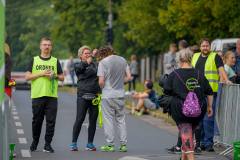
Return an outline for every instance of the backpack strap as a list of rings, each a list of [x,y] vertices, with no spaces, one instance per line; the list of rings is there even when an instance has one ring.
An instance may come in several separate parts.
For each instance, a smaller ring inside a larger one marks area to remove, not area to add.
[[[187,86],[177,72],[174,70],[174,71],[176,74],[181,80],[185,86],[186,86],[189,91],[190,91]],[[196,87],[197,84],[199,79],[199,70],[198,72],[198,77],[196,85],[194,87],[192,93]]]
[[[154,102],[156,106],[156,109],[159,109],[160,106],[158,105],[156,95],[157,93],[154,89],[153,92],[154,90],[154,95],[153,96]]]

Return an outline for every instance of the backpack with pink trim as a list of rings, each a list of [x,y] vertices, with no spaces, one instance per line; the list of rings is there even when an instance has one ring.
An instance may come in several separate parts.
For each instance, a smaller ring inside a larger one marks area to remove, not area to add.
[[[197,117],[201,115],[201,110],[202,106],[200,107],[197,95],[194,93],[194,89],[195,89],[199,79],[199,70],[198,73],[198,78],[195,86],[192,91],[190,90],[189,89],[186,85],[182,79],[178,74],[176,71],[174,71],[184,84],[187,88],[189,91],[189,93],[188,93],[184,102],[183,104],[181,101],[182,105],[182,113],[187,117]]]

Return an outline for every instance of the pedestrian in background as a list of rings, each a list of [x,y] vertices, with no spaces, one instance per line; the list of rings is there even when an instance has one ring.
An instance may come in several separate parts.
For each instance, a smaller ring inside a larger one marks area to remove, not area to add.
[[[176,53],[175,55],[177,47],[175,43],[171,43],[169,47],[169,51],[170,50],[166,55],[165,53],[164,60],[163,64],[165,68],[166,74],[170,74],[174,69],[174,66],[178,65],[177,64],[176,57]]]
[[[115,151],[114,146],[114,133],[113,118],[115,117],[117,123],[120,142],[119,152],[127,152],[126,142],[127,144],[127,134],[125,120],[125,100],[124,96],[125,90],[124,84],[128,83],[131,79],[131,73],[127,61],[123,57],[117,56],[115,51],[112,47],[104,45],[99,49],[98,56],[99,67],[98,68],[99,84],[102,89],[102,94],[101,105],[103,120],[104,131],[106,138],[106,145],[101,147],[101,151],[108,151],[112,152]]]
[[[128,92],[127,93],[129,92],[130,94],[131,89],[131,83],[133,83],[133,91],[131,93],[135,93],[136,92],[135,88],[136,90],[135,85],[135,81],[139,74],[139,69],[136,55],[131,55],[131,61],[129,65],[130,70],[131,74],[131,81],[128,82],[129,86],[128,88]]]
[[[43,152],[55,152],[50,145],[54,134],[56,118],[57,114],[58,104],[57,98],[58,98],[57,90],[58,86],[58,80],[64,81],[64,77],[60,62],[59,63],[58,59],[50,55],[50,51],[52,50],[51,39],[46,37],[41,39],[40,43],[41,55],[35,57],[31,59],[27,67],[27,70],[25,78],[27,81],[31,80],[31,87],[32,109],[33,116],[32,121],[32,133],[33,141],[30,147],[30,151],[35,151],[39,142],[43,120],[45,115],[46,119],[46,126],[45,143],[44,147]]]
[[[98,105],[93,105],[92,100],[96,98],[98,93],[100,93],[100,88],[98,82],[97,69],[98,71],[98,63],[96,62],[92,62],[92,61],[95,57],[98,51],[97,49],[94,49],[92,55],[91,54],[91,48],[88,46],[82,46],[78,51],[78,56],[81,60],[81,62],[75,63],[74,68],[78,79],[77,86],[77,110],[76,119],[73,128],[72,140],[71,151],[78,151],[77,142],[81,129],[83,123],[85,119],[87,111],[89,111],[89,117],[88,138],[88,142],[86,146],[86,150],[96,150],[96,149],[93,143],[94,138],[96,129],[96,125],[98,114]]]
[[[201,52],[200,48],[196,45],[195,45],[193,46],[192,46],[190,50],[191,50],[193,56],[196,52],[197,53]]]
[[[8,44],[6,43],[5,44],[5,52],[10,55],[10,49]],[[6,42],[7,36],[7,32],[5,32],[5,42]]]
[[[204,38],[200,40],[199,44],[201,52],[202,53],[195,53],[192,60],[192,66],[198,70],[202,73],[204,73],[205,76],[208,80],[211,87],[214,93],[213,103],[212,106],[213,112],[212,116],[208,117],[206,113],[204,118],[199,124],[201,128],[201,150],[205,150],[210,152],[214,152],[213,146],[214,126],[216,101],[218,89],[219,81],[219,71],[226,81],[224,81],[228,84],[232,83],[228,78],[228,76],[224,68],[223,62],[221,58],[218,54],[214,52],[210,52],[211,44],[209,39],[208,38]],[[207,101],[207,98],[204,99]]]
[[[70,63],[68,71],[69,71],[72,81],[72,87],[75,87],[74,74],[74,65],[73,56],[70,56],[69,60],[70,58]]]
[[[224,65],[224,69],[225,69],[229,79],[230,80],[234,83],[239,83],[239,79],[237,75],[233,69],[231,68],[234,64],[235,65],[236,60],[236,56],[235,56],[234,52],[229,51],[225,53],[224,58],[224,62],[223,60]],[[220,82],[224,82],[226,81],[223,77],[222,75],[220,78]]]
[[[183,49],[177,53],[177,57],[179,69],[176,70],[169,75],[163,87],[163,91],[167,96],[173,93],[173,99],[171,105],[171,110],[172,116],[177,125],[179,130],[182,143],[182,155],[181,160],[194,160],[194,152],[193,135],[194,131],[204,116],[207,110],[207,116],[211,116],[213,111],[212,110],[213,92],[209,83],[203,73],[199,73],[199,71],[191,67],[192,54],[190,50],[186,49]],[[193,117],[186,116],[183,112],[183,106],[182,104],[190,91],[194,92],[197,96],[199,105],[202,104],[201,109],[201,114],[197,116],[191,115]],[[208,103],[207,105],[204,101],[204,94],[207,94]]]
[[[236,51],[234,52],[236,57],[236,61],[235,65],[232,66],[232,69],[237,72],[238,76],[240,76],[240,38],[238,41],[237,39],[236,47]]]
[[[221,50],[217,50],[216,52],[222,59],[224,62],[224,54]]]

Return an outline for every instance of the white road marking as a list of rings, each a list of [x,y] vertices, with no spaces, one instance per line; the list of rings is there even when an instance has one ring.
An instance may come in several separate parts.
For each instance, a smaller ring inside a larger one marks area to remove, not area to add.
[[[120,159],[118,160],[149,160],[147,159],[135,157],[126,156]]]
[[[17,115],[19,113],[17,112],[12,112],[13,115]]]
[[[12,111],[16,111],[16,108],[12,108]]]
[[[18,126],[22,126],[22,123],[20,122],[15,122],[15,125]]]
[[[19,143],[23,144],[27,144],[27,142],[26,138],[19,138]]]
[[[24,130],[22,129],[17,129],[17,133],[20,134],[24,134]]]
[[[31,157],[31,154],[30,154],[29,150],[21,150],[22,156],[23,157]]]
[[[13,116],[13,119],[18,120],[19,120],[19,116]]]

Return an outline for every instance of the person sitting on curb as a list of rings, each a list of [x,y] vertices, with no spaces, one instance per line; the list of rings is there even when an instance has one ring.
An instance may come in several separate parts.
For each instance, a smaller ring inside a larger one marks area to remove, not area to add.
[[[148,113],[147,109],[151,110],[155,110],[159,108],[158,103],[157,105],[157,100],[156,95],[157,95],[156,91],[151,88],[153,88],[153,84],[152,80],[146,80],[145,83],[145,87],[146,91],[145,92],[141,92],[133,94],[130,96],[134,99],[132,100],[137,99],[139,100],[137,106],[135,110],[135,115],[137,115],[148,114]],[[140,108],[143,108],[143,112],[139,111],[142,109]]]

